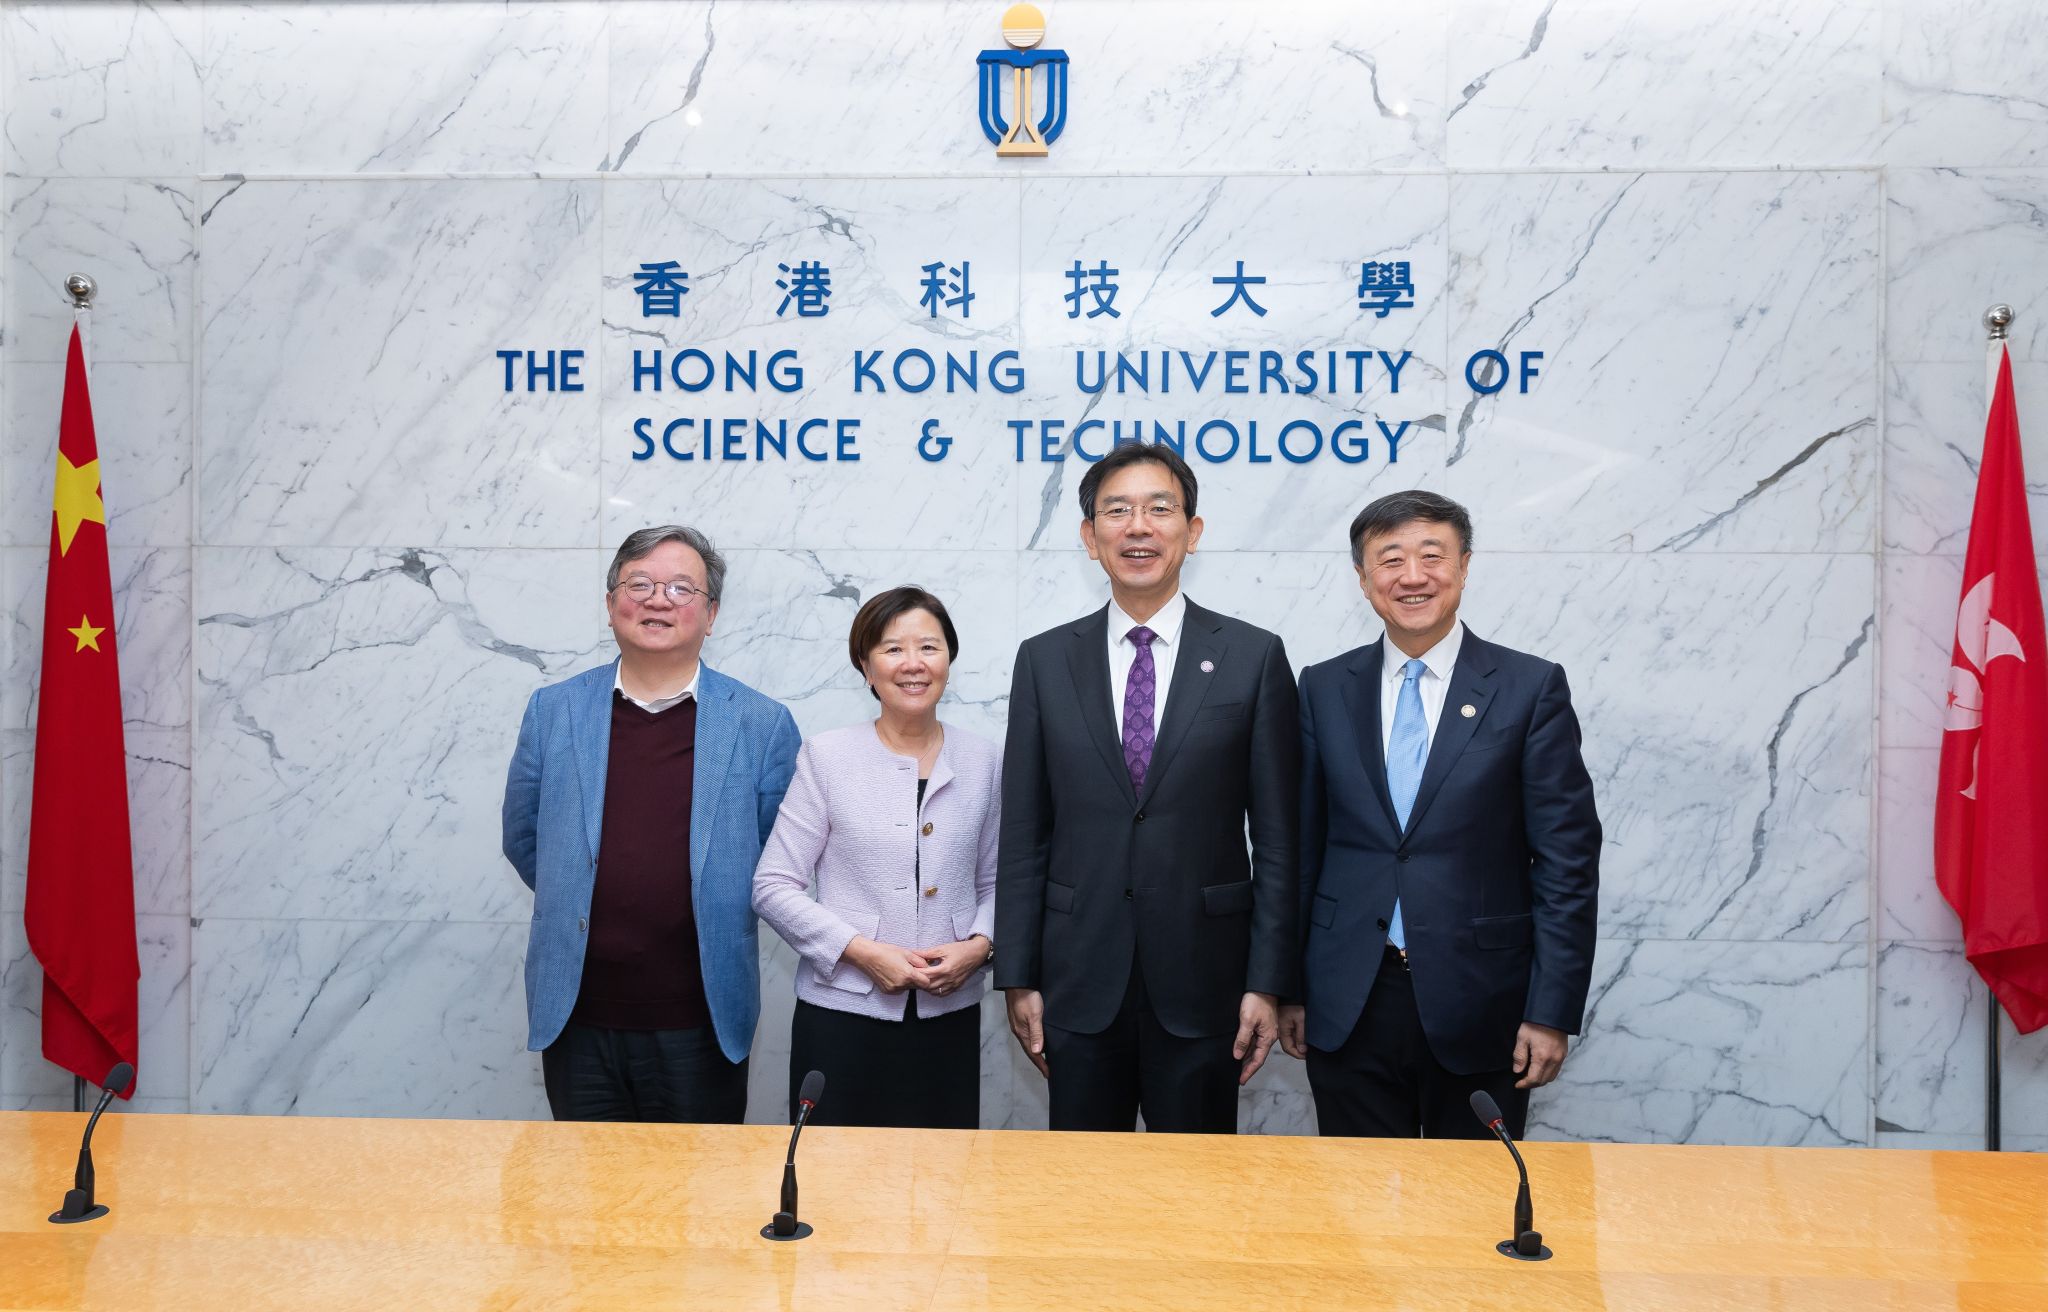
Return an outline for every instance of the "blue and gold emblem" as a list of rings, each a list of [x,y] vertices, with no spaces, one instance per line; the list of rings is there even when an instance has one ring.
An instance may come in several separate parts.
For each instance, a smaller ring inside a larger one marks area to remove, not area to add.
[[[1045,35],[1045,17],[1034,4],[1012,5],[1001,18],[1001,32],[1006,48],[982,51],[978,56],[980,122],[986,137],[995,144],[997,156],[1047,156],[1050,143],[1058,138],[1066,123],[1069,56],[1062,50],[1038,48]],[[1001,69],[1008,69],[1015,121],[1004,119]],[[1043,112],[1035,112],[1040,92],[1037,75],[1043,69]]]

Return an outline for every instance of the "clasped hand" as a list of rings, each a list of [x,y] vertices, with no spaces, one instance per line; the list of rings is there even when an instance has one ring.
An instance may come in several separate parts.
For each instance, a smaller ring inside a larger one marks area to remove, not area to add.
[[[977,938],[913,950],[857,936],[848,946],[842,956],[868,975],[884,994],[897,994],[912,987],[936,996],[945,996],[957,990],[989,959],[988,942]]]

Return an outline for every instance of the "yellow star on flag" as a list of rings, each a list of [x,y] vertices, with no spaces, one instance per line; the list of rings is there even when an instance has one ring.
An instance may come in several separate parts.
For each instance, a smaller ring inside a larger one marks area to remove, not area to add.
[[[66,630],[76,638],[78,644],[75,651],[83,651],[89,648],[95,651],[101,650],[98,644],[98,636],[105,631],[104,626],[95,627],[90,624],[89,617],[82,614],[79,626]]]
[[[74,467],[60,450],[57,457],[54,506],[58,532],[60,556],[67,553],[81,523],[87,521],[105,524],[104,504],[100,492],[100,478],[97,459]]]

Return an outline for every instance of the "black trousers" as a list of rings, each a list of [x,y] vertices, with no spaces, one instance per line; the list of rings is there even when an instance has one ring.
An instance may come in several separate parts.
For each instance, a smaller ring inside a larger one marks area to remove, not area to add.
[[[1146,1128],[1154,1133],[1236,1133],[1239,1060],[1231,1054],[1236,1031],[1187,1039],[1166,1032],[1155,1016],[1135,961],[1123,1004],[1111,1024],[1098,1034],[1082,1034],[1045,1024],[1045,1054],[1049,1070],[1049,1123],[1052,1130],[1130,1132],[1141,1110]]]
[[[553,1118],[562,1121],[599,1121],[741,1123],[746,1117],[748,1062],[733,1063],[723,1055],[712,1026],[683,1030],[643,1031],[600,1028],[571,1021],[542,1054],[544,1084]]]
[[[789,1088],[790,1119],[793,1124],[802,1078],[813,1069],[826,1076],[826,1094],[812,1114],[810,1124],[907,1128],[976,1129],[980,1122],[979,1087],[980,1007],[968,1007],[931,1018],[917,1016],[914,991],[905,999],[903,1019],[885,1020],[834,1010],[798,1000],[792,1019]]]
[[[1482,1088],[1495,1098],[1510,1132],[1518,1139],[1524,1134],[1530,1091],[1514,1089],[1517,1076],[1511,1068],[1464,1076],[1450,1073],[1435,1061],[1421,1026],[1411,976],[1397,953],[1388,947],[1362,1015],[1342,1046],[1331,1053],[1310,1047],[1306,1066],[1322,1136],[1491,1138],[1469,1106],[1469,1095]]]

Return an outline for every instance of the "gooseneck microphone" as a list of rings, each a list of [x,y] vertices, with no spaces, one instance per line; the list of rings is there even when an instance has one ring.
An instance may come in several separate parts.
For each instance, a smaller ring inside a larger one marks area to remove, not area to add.
[[[1470,1094],[1469,1103],[1479,1120],[1506,1146],[1513,1157],[1519,1174],[1519,1184],[1514,1213],[1514,1237],[1496,1244],[1498,1252],[1517,1260],[1530,1261],[1548,1260],[1553,1254],[1543,1243],[1541,1234],[1533,1229],[1533,1211],[1526,1167],[1504,1123],[1504,1118],[1493,1098],[1483,1089]]]
[[[90,1148],[91,1137],[96,1124],[115,1096],[129,1087],[135,1076],[133,1065],[122,1061],[111,1069],[102,1083],[103,1091],[85,1129],[75,1170],[74,1187],[66,1192],[61,1209],[48,1217],[51,1223],[68,1224],[91,1220],[107,1214],[109,1207],[95,1202],[95,1173]]]
[[[804,1077],[798,1096],[799,1109],[792,1132],[782,1180],[780,1206],[770,1223],[762,1228],[760,1233],[765,1238],[780,1242],[799,1240],[813,1233],[813,1227],[797,1219],[798,1189],[794,1163],[798,1140],[802,1130],[821,1099],[825,1084],[823,1072],[812,1070]]]

